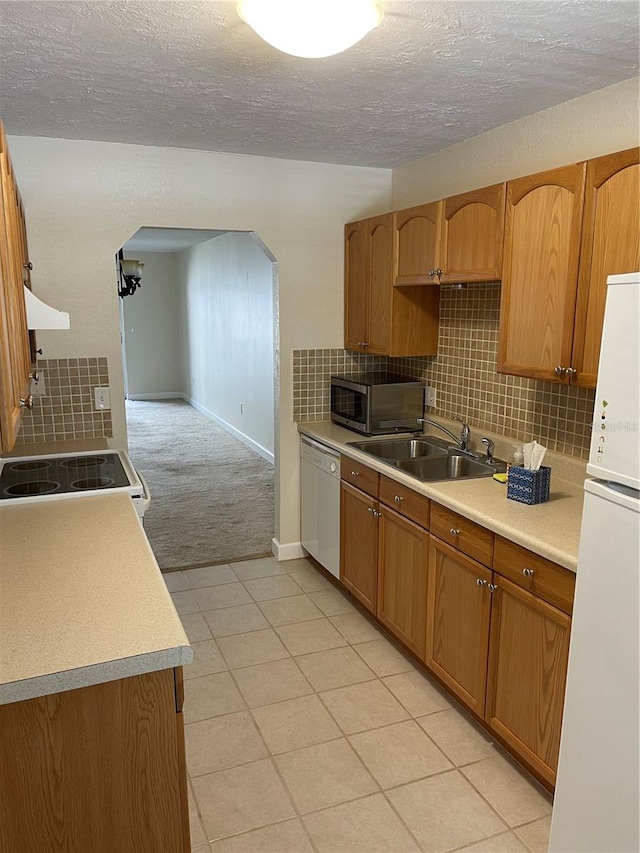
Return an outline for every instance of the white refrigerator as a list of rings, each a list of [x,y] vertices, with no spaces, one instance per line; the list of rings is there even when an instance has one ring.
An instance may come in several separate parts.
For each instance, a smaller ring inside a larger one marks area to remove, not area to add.
[[[590,452],[584,501],[562,733],[549,850],[553,853],[636,853],[640,848],[640,496],[640,434],[638,430],[640,403],[640,273],[609,276]]]

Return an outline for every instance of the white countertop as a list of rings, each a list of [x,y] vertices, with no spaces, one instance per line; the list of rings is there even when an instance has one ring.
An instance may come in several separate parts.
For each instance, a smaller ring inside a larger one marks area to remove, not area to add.
[[[0,507],[0,705],[190,663],[194,655],[129,496],[122,494],[100,494],[72,500],[29,502]]]
[[[506,498],[506,486],[488,478],[429,483],[424,483],[368,454],[348,446],[347,442],[373,440],[379,437],[367,438],[328,421],[298,423],[299,432],[316,439],[394,480],[403,484],[496,533],[572,571],[576,571],[583,502],[583,486],[554,476],[552,467],[550,498],[548,502],[530,506]]]

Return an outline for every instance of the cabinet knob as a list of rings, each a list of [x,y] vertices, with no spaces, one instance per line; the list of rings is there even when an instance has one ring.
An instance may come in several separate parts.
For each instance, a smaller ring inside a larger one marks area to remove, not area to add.
[[[33,265],[30,261],[23,264],[23,268],[28,270],[31,271],[33,270]]]
[[[554,369],[554,374],[558,376],[564,376],[566,372],[566,368],[562,367],[561,365],[557,365]]]
[[[528,578],[532,578],[534,575],[534,570],[530,568],[526,567],[524,567],[522,573],[523,575]]]
[[[374,509],[373,512],[374,517],[377,518],[381,516],[381,512]]]
[[[574,378],[577,374],[577,370],[571,367],[569,367],[565,369],[565,375],[570,379]]]
[[[353,470],[351,472],[351,476],[355,477],[359,476],[359,474],[360,472]]]
[[[490,592],[491,593],[495,592],[498,588],[498,586],[496,584],[490,583],[488,584],[488,588]]]
[[[399,504],[403,501],[403,497],[399,495],[395,495],[394,497],[394,501]]]
[[[365,342],[367,341],[363,342],[362,346],[365,348],[367,348],[369,346],[369,342]]]
[[[452,527],[450,530],[450,534],[453,536],[458,536],[460,532],[460,530],[456,528]]]
[[[478,587],[483,587],[487,585],[487,581],[481,578],[477,578],[476,583]]]
[[[381,513],[377,511],[372,507],[368,507],[367,510],[372,516],[376,518],[380,516],[382,514]]]
[[[29,410],[33,409],[33,395],[29,395],[25,398],[20,398],[20,406]]]

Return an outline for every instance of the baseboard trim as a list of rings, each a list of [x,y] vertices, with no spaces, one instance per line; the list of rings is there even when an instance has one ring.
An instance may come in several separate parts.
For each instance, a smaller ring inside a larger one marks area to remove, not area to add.
[[[180,392],[155,392],[157,393],[134,394],[128,394],[126,399],[134,401],[146,401],[170,399],[183,399],[184,395]]]
[[[274,537],[272,540],[272,553],[278,561],[286,561],[301,558],[307,556],[300,542],[282,544]]]
[[[183,399],[199,412],[213,421],[255,452],[271,464],[274,465],[274,454],[218,416],[187,395],[181,394],[181,398]]]

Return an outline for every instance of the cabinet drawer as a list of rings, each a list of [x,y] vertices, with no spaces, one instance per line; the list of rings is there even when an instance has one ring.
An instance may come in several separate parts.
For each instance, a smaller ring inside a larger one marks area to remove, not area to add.
[[[510,541],[498,536],[496,540],[493,566],[495,570],[522,588],[526,589],[569,614],[572,614],[575,583],[575,574],[569,570],[554,563]]]
[[[494,536],[492,532],[462,516],[440,505],[432,503],[430,523],[430,531],[435,536],[486,566],[492,566]]]
[[[428,530],[429,518],[429,506],[430,502],[428,498],[401,484],[391,479],[381,475],[380,480],[380,500],[400,514],[411,520]]]
[[[341,456],[341,462],[340,473],[341,479],[353,485],[357,488],[370,495],[377,498],[379,493],[379,485],[380,475],[376,472],[364,465],[345,456]]]

